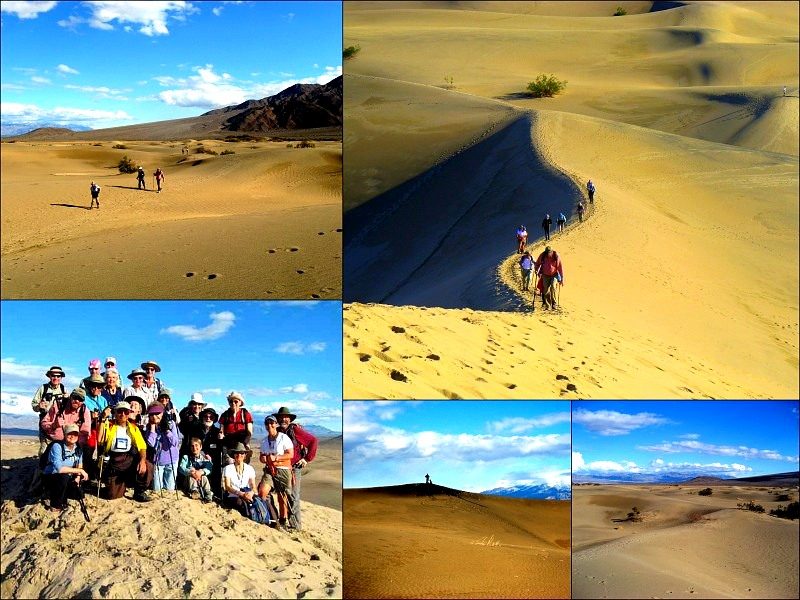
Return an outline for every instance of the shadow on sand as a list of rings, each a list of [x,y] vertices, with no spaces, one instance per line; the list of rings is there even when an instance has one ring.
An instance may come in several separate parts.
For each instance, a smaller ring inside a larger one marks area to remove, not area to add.
[[[81,206],[83,205],[77,205],[65,203],[51,203],[51,206],[58,206],[71,208],[75,208],[87,210],[91,210],[91,207]]]
[[[13,500],[17,508],[30,504],[36,503],[39,500],[27,493],[27,487],[33,477],[34,471],[38,465],[38,459],[35,457],[24,457],[26,458],[5,459],[0,462],[2,466],[0,481],[0,499],[4,502],[8,500]]]
[[[494,99],[508,101],[516,100],[535,99],[529,92],[515,92],[499,96],[495,96]]]
[[[113,185],[109,185],[106,187],[124,189],[138,190],[148,192],[156,192],[156,190],[154,189],[146,189],[142,190],[139,188],[131,186]]]

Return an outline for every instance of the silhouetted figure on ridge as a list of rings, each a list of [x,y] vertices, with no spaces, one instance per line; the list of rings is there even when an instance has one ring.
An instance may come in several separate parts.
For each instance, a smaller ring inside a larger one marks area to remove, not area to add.
[[[425,480],[426,485],[430,485],[432,483],[430,478],[429,474],[426,474],[425,477],[426,482]]]

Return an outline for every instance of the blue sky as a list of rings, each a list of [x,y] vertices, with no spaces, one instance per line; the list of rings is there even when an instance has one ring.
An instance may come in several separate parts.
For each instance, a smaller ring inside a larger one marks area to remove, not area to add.
[[[155,360],[163,370],[159,376],[173,392],[173,400],[180,408],[186,405],[192,392],[201,391],[206,401],[219,411],[227,407],[225,397],[230,390],[242,391],[248,409],[254,412],[271,412],[283,405],[289,406],[303,423],[320,425],[341,432],[342,359],[340,302],[328,302],[84,301],[3,301],[2,306],[2,370],[0,377],[2,412],[34,415],[29,404],[37,386],[48,380],[44,374],[51,365],[60,365],[68,375],[64,385],[73,389],[87,373],[89,359],[115,356],[125,383],[130,383],[126,376],[146,360]]]
[[[195,116],[212,109],[272,95],[295,83],[326,83],[341,73],[341,2],[182,2],[178,1],[112,2],[4,2],[0,3],[2,31],[2,116],[4,124],[37,121],[78,124],[97,128]]]
[[[436,484],[474,492],[517,484],[570,485],[570,446],[569,403],[558,401],[346,401],[344,405],[344,488],[372,487],[421,482],[427,472]]]
[[[798,470],[798,422],[798,401],[759,401],[607,402],[585,401],[573,403],[573,467],[576,477],[585,479],[595,476],[646,474],[656,478],[666,472],[686,474],[688,478],[701,474],[725,477],[745,477]]]

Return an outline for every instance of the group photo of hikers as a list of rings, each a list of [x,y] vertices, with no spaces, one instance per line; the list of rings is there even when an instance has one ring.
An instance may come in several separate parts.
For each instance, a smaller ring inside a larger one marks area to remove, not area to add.
[[[184,495],[203,504],[214,502],[257,522],[283,531],[302,530],[300,494],[303,471],[316,455],[318,439],[296,422],[297,416],[286,406],[264,417],[265,438],[259,442],[253,439],[254,421],[243,393],[233,390],[226,395],[228,407],[220,413],[204,401],[202,393],[194,392],[184,401],[176,397],[161,378],[162,367],[152,359],[143,362],[124,377],[129,381],[124,386],[115,357],[109,356],[102,362],[97,357],[88,361],[88,373],[73,390],[61,383],[67,375],[59,365],[52,365],[43,375],[48,379],[34,391],[30,408],[39,415],[39,463],[29,487],[30,496],[41,498],[54,514],[63,511],[69,499],[78,499],[85,514],[84,495],[89,493],[113,502],[126,497],[138,502],[148,502],[156,495]]]

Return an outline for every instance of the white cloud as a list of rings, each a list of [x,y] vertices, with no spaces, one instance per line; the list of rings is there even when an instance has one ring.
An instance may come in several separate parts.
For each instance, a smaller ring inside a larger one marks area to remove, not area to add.
[[[286,354],[303,355],[307,353],[318,353],[324,351],[326,347],[326,342],[314,342],[306,344],[296,341],[280,343],[275,349],[276,352]]]
[[[69,84],[62,86],[66,89],[69,89],[81,91],[105,98],[124,101],[129,99],[123,95],[125,92],[131,90],[124,90],[111,88],[104,86],[94,87],[96,86],[81,86]]]
[[[730,456],[739,456],[754,459],[761,459],[791,462],[798,462],[798,456],[785,456],[774,450],[765,450],[740,446],[726,446],[710,444],[693,440],[686,440],[643,446],[637,446],[640,450],[671,453],[683,453],[687,452],[703,454]]]
[[[13,14],[22,19],[30,19],[37,18],[40,13],[47,12],[54,8],[58,2],[52,1],[20,1],[4,0],[0,5],[0,12]]]
[[[0,407],[0,412],[4,412],[16,414],[34,414],[30,406],[30,402],[37,388],[49,380],[45,374],[52,364],[46,365],[42,364],[20,363],[13,357],[0,358],[0,388],[2,388],[2,403]],[[59,365],[64,369],[67,376],[62,382],[67,390],[72,389],[78,385],[84,373],[75,376],[69,373],[78,373],[66,365]]]
[[[543,428],[570,422],[571,416],[569,412],[554,413],[535,418],[507,418],[491,423],[490,428],[493,432],[523,433],[532,429]]]
[[[212,13],[216,16],[220,16],[223,11],[223,8],[225,7],[220,6],[218,7],[216,7],[212,8]]]
[[[326,84],[343,72],[341,66],[333,67],[326,67],[321,75],[297,79],[293,78],[275,82],[257,83],[238,81],[228,73],[216,74],[212,64],[207,64],[201,67],[197,66],[192,69],[196,74],[185,78],[177,78],[170,76],[157,76],[153,78],[163,87],[175,88],[159,92],[159,98],[167,104],[188,107],[212,108],[237,104],[249,99],[258,99],[273,95],[297,83],[308,84]]]
[[[579,470],[583,468],[585,464],[582,454],[580,452],[572,451],[572,470]]]
[[[56,123],[84,123],[98,126],[108,121],[125,121],[134,119],[124,111],[108,111],[92,109],[81,109],[61,107],[50,109],[43,109],[31,104],[11,103],[0,103],[0,113],[4,121],[10,123],[28,123],[38,121],[44,121]]]
[[[187,15],[199,11],[192,3],[183,1],[107,1],[101,1],[84,2],[83,6],[89,9],[91,15],[85,19],[73,15],[57,23],[64,27],[74,27],[81,23],[88,23],[90,27],[103,30],[113,30],[115,22],[123,27],[127,32],[132,26],[124,24],[130,23],[138,27],[139,32],[149,37],[170,34],[167,24],[169,19],[184,20]]]
[[[33,83],[41,84],[43,85],[52,83],[51,82],[51,80],[47,78],[40,76],[32,76],[30,79]]]
[[[209,314],[212,323],[204,327],[199,328],[193,325],[175,325],[162,329],[160,333],[166,333],[178,336],[188,341],[205,341],[218,339],[224,335],[234,326],[236,318],[234,313],[229,311],[214,313]]]
[[[700,435],[701,434],[693,433],[689,433],[678,436],[681,438],[684,439],[694,440],[699,439]]]
[[[223,392],[221,388],[207,388],[200,390],[200,393],[204,395],[217,396],[222,396]]]
[[[25,86],[17,84],[3,82],[0,85],[0,89],[7,90],[18,91],[22,91],[27,89]]]
[[[581,424],[588,430],[603,436],[626,435],[637,429],[649,426],[669,423],[669,420],[653,413],[645,413],[629,414],[606,410],[592,411],[579,408],[572,412],[572,422]]]
[[[304,383],[299,383],[301,384],[296,384],[292,386],[288,386],[280,388],[280,393],[298,393],[303,394],[308,392],[308,386]]]
[[[79,71],[64,64],[59,64],[56,68],[57,71],[64,74],[79,74]]]

